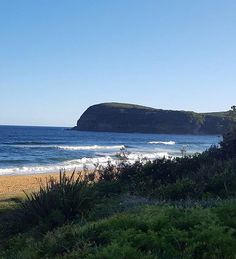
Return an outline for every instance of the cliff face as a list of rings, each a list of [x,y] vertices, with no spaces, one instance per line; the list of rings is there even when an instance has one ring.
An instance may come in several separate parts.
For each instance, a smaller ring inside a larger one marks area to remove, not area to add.
[[[147,133],[159,133],[182,134],[221,134],[231,125],[231,119],[228,113],[198,113],[183,111],[161,110],[137,105],[116,103],[104,103],[91,106],[86,110],[78,121],[77,126],[72,129],[83,131],[117,132],[132,133],[132,132]]]

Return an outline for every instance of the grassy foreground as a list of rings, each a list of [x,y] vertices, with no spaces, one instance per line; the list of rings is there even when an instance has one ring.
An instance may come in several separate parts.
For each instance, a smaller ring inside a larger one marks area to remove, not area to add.
[[[200,258],[235,258],[236,250],[235,226],[236,222],[236,202],[229,201],[212,208],[204,208],[200,206],[195,208],[178,208],[174,206],[142,206],[127,212],[119,213],[107,218],[85,223],[69,224],[63,226],[39,236],[35,233],[29,233],[17,236],[10,241],[8,245],[8,249],[3,253],[3,257],[8,258],[99,258]]]
[[[109,164],[104,168],[98,167],[95,172],[67,175],[62,171],[57,179],[52,178],[36,192],[28,195],[23,199],[11,199],[0,203],[0,258],[122,258],[236,258],[236,128],[225,135],[220,147],[214,147],[203,153],[190,157],[171,159],[159,159],[153,162],[144,163],[140,161],[132,165],[126,163],[124,153],[123,160],[116,166]]]

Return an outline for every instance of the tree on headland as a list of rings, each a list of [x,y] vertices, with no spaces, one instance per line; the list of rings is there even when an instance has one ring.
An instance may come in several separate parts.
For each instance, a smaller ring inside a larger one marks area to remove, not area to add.
[[[231,106],[231,112],[236,113],[236,105],[232,105],[234,106]]]
[[[231,108],[229,112],[229,116],[230,115],[233,126],[234,128],[236,125],[236,105],[232,105],[234,106],[231,106]]]

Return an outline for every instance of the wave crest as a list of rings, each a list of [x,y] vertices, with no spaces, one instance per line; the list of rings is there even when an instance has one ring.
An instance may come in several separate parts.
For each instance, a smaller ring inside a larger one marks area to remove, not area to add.
[[[125,146],[123,145],[107,146],[91,145],[93,146],[54,146],[57,148],[67,150],[112,150],[125,148]]]
[[[147,143],[152,144],[157,144],[170,145],[174,145],[177,143],[174,141],[151,141]]]

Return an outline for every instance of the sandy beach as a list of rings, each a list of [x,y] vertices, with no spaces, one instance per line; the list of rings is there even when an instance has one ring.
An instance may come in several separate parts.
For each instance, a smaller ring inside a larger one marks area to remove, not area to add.
[[[44,184],[49,177],[59,178],[59,173],[52,173],[48,174],[41,174],[21,175],[14,175],[0,176],[0,199],[4,199],[14,197],[24,196],[23,190],[24,191],[28,193],[29,193],[33,191],[37,191],[39,189],[40,183]]]

